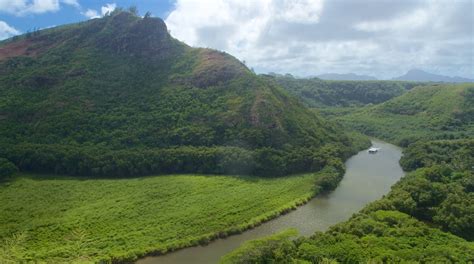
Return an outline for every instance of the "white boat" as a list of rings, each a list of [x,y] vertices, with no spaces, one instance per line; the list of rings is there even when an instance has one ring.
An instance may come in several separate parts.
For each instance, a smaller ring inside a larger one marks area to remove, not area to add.
[[[381,148],[372,147],[368,149],[368,153],[373,154],[377,153],[380,149]]]

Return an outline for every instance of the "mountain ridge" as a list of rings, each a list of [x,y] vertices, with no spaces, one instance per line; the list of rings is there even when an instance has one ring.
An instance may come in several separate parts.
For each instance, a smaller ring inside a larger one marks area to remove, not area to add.
[[[20,43],[27,44],[17,55],[0,61],[0,94],[4,99],[0,104],[1,144],[3,148],[0,155],[8,158],[23,170],[85,175],[134,175],[168,172],[243,173],[277,175],[322,169],[334,157],[342,158],[348,155],[351,143],[345,134],[337,129],[336,125],[311,112],[274,82],[269,82],[252,73],[242,62],[224,52],[200,48],[192,48],[170,36],[162,19],[148,17],[142,18],[127,12],[118,11],[102,18],[50,29],[2,42],[0,48],[4,50]],[[337,146],[338,153],[325,153],[327,144]],[[67,159],[79,159],[73,163]]]
[[[465,78],[456,76],[454,77],[447,76],[443,75],[434,74],[418,69],[410,69],[406,74],[396,77],[392,78],[392,80],[411,81],[420,81],[443,82],[454,83],[469,82],[474,82],[474,79]]]

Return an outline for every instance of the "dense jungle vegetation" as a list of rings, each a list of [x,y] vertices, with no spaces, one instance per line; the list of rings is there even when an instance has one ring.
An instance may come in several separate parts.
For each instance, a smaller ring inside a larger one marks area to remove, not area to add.
[[[289,74],[285,75],[271,74],[273,75],[261,75],[268,80],[276,82],[293,95],[298,97],[304,103],[309,107],[321,108],[334,107],[354,107],[381,103],[393,98],[401,95],[414,87],[425,84],[421,82],[395,81],[337,81],[323,80],[316,78],[296,78]]]
[[[473,132],[473,101],[474,89],[471,83],[459,85],[433,85],[415,88],[400,96],[375,106],[367,106],[352,114],[340,110],[337,114],[346,125],[357,128],[361,131],[399,144],[408,145],[400,162],[403,168],[410,172],[391,188],[390,193],[383,198],[370,204],[347,221],[336,225],[325,232],[317,232],[309,238],[300,237],[295,240],[290,239],[292,233],[285,233],[255,241],[251,241],[223,258],[222,263],[272,263],[276,262],[297,263],[307,261],[311,263],[408,262],[435,263],[470,263],[474,261],[474,171],[472,166],[474,157]]]
[[[192,48],[172,38],[161,19],[149,17],[142,18],[126,11],[116,11],[103,18],[45,30],[1,42],[0,48],[11,52],[11,56],[0,58],[0,156],[13,162],[20,170],[75,175],[118,176],[132,176],[145,174],[194,172],[201,173],[251,174],[272,176],[320,170],[332,159],[342,160],[358,149],[338,125],[310,111],[276,84],[254,74],[242,63],[226,53],[208,49]]]
[[[474,138],[474,84],[460,84],[456,85],[444,84],[435,84],[415,88],[400,96],[378,105],[359,109],[350,113],[344,113],[337,118],[348,127],[356,129],[365,134],[381,138],[405,147],[418,140],[445,140]]]

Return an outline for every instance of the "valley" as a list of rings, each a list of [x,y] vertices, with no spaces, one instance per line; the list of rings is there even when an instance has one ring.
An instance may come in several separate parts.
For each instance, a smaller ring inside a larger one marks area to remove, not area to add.
[[[363,208],[364,205],[379,198],[390,190],[390,186],[400,179],[404,173],[398,163],[402,151],[397,147],[380,141],[372,141],[374,145],[381,148],[379,155],[368,154],[365,149],[347,160],[345,176],[334,191],[316,196],[307,203],[298,207],[297,209],[245,232],[212,242],[208,245],[188,248],[158,257],[147,257],[137,262],[139,264],[166,263],[187,263],[192,262],[197,264],[216,263],[226,254],[239,247],[242,243],[281,232],[289,228],[299,235],[310,236],[316,231],[323,231],[335,224],[346,220],[354,213]],[[380,175],[381,170],[384,174]]]
[[[173,36],[166,22],[148,13],[141,15],[132,7],[126,10],[114,7],[110,11],[81,22],[40,29],[0,41],[0,222],[0,263],[293,263],[472,263],[474,258],[474,85],[470,79],[431,74],[418,70],[392,80],[377,80],[372,75],[330,74],[301,78],[289,74],[257,73],[242,59],[220,50],[189,45]],[[366,150],[371,146],[379,149],[374,155]]]
[[[356,129],[363,133],[393,142],[405,147],[399,163],[408,174],[394,185],[389,193],[381,199],[370,203],[348,220],[332,226],[325,232],[315,232],[311,237],[301,237],[293,240],[295,233],[287,232],[248,242],[221,259],[221,263],[243,263],[265,261],[285,263],[289,262],[308,261],[313,263],[328,262],[342,263],[379,262],[425,262],[470,263],[474,257],[474,225],[474,199],[472,185],[474,178],[472,167],[474,154],[473,149],[472,96],[474,85],[470,84],[447,85],[441,84],[429,84],[414,88],[400,95],[376,105],[368,104],[364,106],[345,108],[328,107],[322,110],[326,116],[336,118],[348,129]]]

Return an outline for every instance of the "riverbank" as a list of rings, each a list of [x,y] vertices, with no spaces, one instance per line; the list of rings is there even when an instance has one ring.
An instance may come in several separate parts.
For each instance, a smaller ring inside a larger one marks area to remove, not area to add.
[[[472,196],[472,170],[470,161],[473,156],[469,151],[468,142],[457,142],[453,145],[442,142],[445,148],[431,148],[423,160],[432,164],[412,171],[410,166],[406,175],[392,187],[388,194],[366,206],[348,220],[333,226],[326,232],[314,232],[311,237],[300,237],[295,240],[288,239],[288,235],[283,234],[250,241],[221,259],[221,263],[281,263],[298,262],[377,263],[471,263],[474,255],[474,196]],[[405,155],[403,159],[411,164],[418,164],[416,160],[424,155],[420,148],[410,148],[404,150]],[[447,156],[456,162],[445,163]]]
[[[308,201],[318,192],[314,182],[323,175],[320,173],[273,178],[235,176],[168,175],[129,179],[90,179],[68,178],[22,174],[0,185],[1,212],[6,212],[0,216],[0,234],[2,258],[18,262],[30,260],[52,262],[63,262],[130,261],[147,254],[165,253],[180,248],[206,244],[214,239],[239,233],[285,213]]]
[[[335,224],[346,220],[354,213],[358,211],[368,203],[380,198],[389,191],[391,186],[401,178],[404,174],[398,162],[401,156],[401,149],[396,146],[374,139],[373,146],[382,148],[378,154],[368,154],[365,149],[346,161],[346,172],[338,187],[332,192],[325,195],[320,195],[293,211],[262,224],[241,234],[231,236],[224,239],[218,239],[205,246],[190,247],[157,257],[149,257],[139,260],[138,264],[157,264],[161,263],[172,264],[191,263],[200,264],[217,263],[221,257],[239,246],[246,241],[263,237],[277,233],[288,228],[296,228],[301,235],[311,235],[317,230],[323,231]]]

